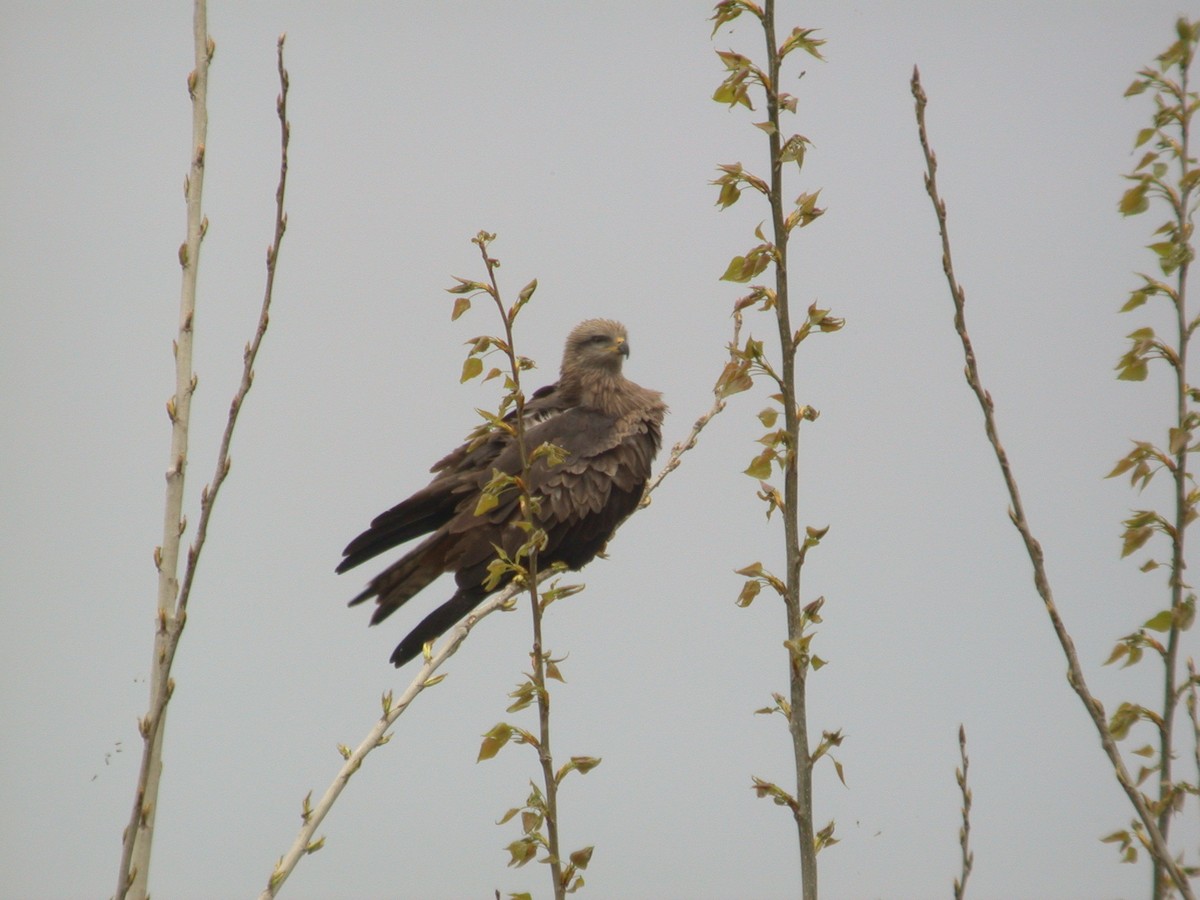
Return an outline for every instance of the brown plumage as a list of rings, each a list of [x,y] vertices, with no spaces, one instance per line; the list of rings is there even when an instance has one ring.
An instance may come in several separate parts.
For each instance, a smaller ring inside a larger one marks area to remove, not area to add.
[[[661,425],[666,409],[658,392],[644,389],[620,374],[629,349],[625,326],[612,320],[592,319],[579,324],[568,336],[558,381],[535,392],[525,404],[526,443],[529,451],[547,442],[566,450],[566,460],[551,467],[541,458],[530,469],[530,489],[540,500],[540,524],[547,536],[547,547],[538,554],[543,566],[558,562],[576,570],[600,553],[617,526],[637,507],[661,441]],[[497,545],[513,555],[526,538],[516,523],[520,516],[516,490],[504,491],[497,506],[477,517],[475,511],[481,492],[497,468],[512,475],[520,472],[519,450],[512,436],[494,430],[481,442],[463,444],[430,468],[435,476],[427,486],[374,519],[369,528],[347,545],[337,571],[342,573],[398,545],[425,534],[429,536],[377,576],[349,605],[377,599],[371,625],[381,622],[443,573],[454,572],[458,589],[451,598],[420,622],[394,650],[391,660],[398,668],[419,654],[424,644],[444,633],[488,595],[484,582]]]

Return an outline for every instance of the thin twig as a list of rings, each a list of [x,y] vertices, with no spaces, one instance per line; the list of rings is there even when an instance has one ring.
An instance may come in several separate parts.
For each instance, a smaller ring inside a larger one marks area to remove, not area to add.
[[[954,900],[963,900],[967,881],[973,867],[973,853],[970,849],[969,841],[970,829],[970,813],[972,802],[972,793],[968,784],[968,774],[969,762],[966,750],[965,728],[960,723],[959,736],[959,743],[962,768],[956,771],[956,778],[962,797],[962,824],[959,835],[959,840],[961,851],[961,875],[954,880]]]
[[[1190,657],[1187,664],[1189,675],[1187,691],[1186,705],[1192,725],[1193,737],[1193,751],[1197,774],[1197,783],[1200,784],[1200,711],[1198,707],[1197,686],[1198,682],[1194,661]]]
[[[277,895],[278,891],[303,856],[319,847],[319,842],[314,844],[313,835],[348,782],[370,752],[390,739],[386,732],[424,689],[440,682],[443,676],[434,678],[433,674],[456,652],[478,622],[508,603],[526,588],[522,585],[512,583],[503,590],[484,601],[452,629],[439,647],[428,656],[408,687],[396,701],[392,701],[390,691],[384,698],[384,713],[354,751],[345,756],[345,762],[318,803],[310,808],[306,807],[302,826],[292,846],[277,863],[266,888],[259,896],[259,900],[269,900]],[[543,581],[552,575],[544,571],[540,576]]]
[[[255,335],[244,351],[241,380],[231,403],[228,417],[219,447],[215,475],[201,494],[201,513],[196,536],[189,550],[187,565],[178,603],[181,614],[186,610],[197,565],[206,537],[213,504],[231,468],[230,447],[241,408],[254,380],[254,364],[268,327],[279,249],[288,223],[284,205],[288,166],[288,150],[290,131],[286,105],[290,79],[282,61],[286,34],[281,34],[277,42],[277,68],[282,92],[277,96],[277,110],[281,131],[280,175],[276,193],[276,210],[273,240],[266,253],[267,277]]]
[[[657,475],[648,482],[639,505],[639,509],[648,506],[651,501],[651,495],[668,475],[677,468],[684,453],[696,446],[700,434],[712,419],[725,409],[727,401],[723,388],[723,381],[719,378],[713,388],[714,401],[711,407],[695,421],[688,435],[680,441],[674,444],[666,462]],[[742,317],[740,310],[733,313],[734,327],[729,347],[734,350],[739,346]]]
[[[1058,612],[1045,568],[1043,552],[1029,525],[1007,455],[1000,441],[995,421],[993,400],[982,384],[964,316],[965,292],[955,277],[948,234],[946,206],[938,192],[936,178],[937,162],[928,140],[925,123],[926,96],[920,82],[919,71],[914,67],[911,86],[916,105],[916,117],[921,145],[926,163],[925,186],[933,205],[941,234],[943,268],[955,308],[955,327],[962,343],[966,364],[966,378],[983,411],[987,437],[993,448],[1010,498],[1010,518],[1020,534],[1033,567],[1035,587],[1043,602],[1068,664],[1067,681],[1082,702],[1098,733],[1103,748],[1110,761],[1116,778],[1132,804],[1148,835],[1150,852],[1168,871],[1172,880],[1185,898],[1195,899],[1185,875],[1173,859],[1145,799],[1132,780],[1108,727],[1103,705],[1089,690],[1071,637]]]

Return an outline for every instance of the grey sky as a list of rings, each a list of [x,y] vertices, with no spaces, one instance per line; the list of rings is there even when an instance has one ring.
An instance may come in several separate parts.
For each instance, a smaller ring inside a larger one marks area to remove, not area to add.
[[[272,322],[207,545],[177,666],[151,886],[155,896],[201,898],[255,895],[294,836],[305,792],[320,793],[377,715],[379,694],[409,683],[386,659],[408,626],[447,594],[440,585],[379,629],[344,603],[371,573],[332,574],[342,546],[378,512],[424,483],[428,466],[475,425],[472,408],[496,403],[492,386],[457,385],[465,339],[496,328],[483,307],[451,324],[450,277],[481,274],[471,235],[495,230],[505,290],[541,281],[518,341],[550,381],[568,328],[591,315],[622,319],[631,331],[630,378],[666,394],[668,448],[708,406],[738,288],[716,280],[767,212],[750,197],[720,214],[709,182],[721,162],[764,172],[760,116],[708,101],[722,74],[713,47],[760,54],[761,37],[746,25],[709,38],[708,3],[213,4],[206,213],[211,223],[201,261],[189,515],[194,522],[261,294],[277,169],[275,37],[287,30],[293,131],[289,209]],[[790,193],[820,189],[829,213],[793,243],[796,305],[818,301],[848,320],[844,332],[808,342],[801,353],[802,397],[823,413],[803,434],[803,524],[832,526],[805,572],[807,598],[828,598],[815,648],[830,663],[811,680],[811,729],[844,729],[845,788],[827,766],[817,770],[817,818],[836,821],[841,843],[821,855],[823,893],[832,898],[948,896],[958,864],[957,724],[970,741],[976,898],[1142,896],[1148,871],[1120,864],[1099,837],[1127,825],[1130,815],[1064,672],[966,386],[922,175],[907,79],[920,64],[973,336],[1062,611],[1103,702],[1157,697],[1151,670],[1101,669],[1112,644],[1165,604],[1165,578],[1118,559],[1120,519],[1164,495],[1102,479],[1133,438],[1162,439],[1171,409],[1162,372],[1142,386],[1115,382],[1112,367],[1133,327],[1166,321],[1152,311],[1117,316],[1161,213],[1122,222],[1115,207],[1150,100],[1121,98],[1134,73],[1172,40],[1176,3],[781,4],[779,27],[820,27],[829,61],[794,60],[789,88],[801,98],[794,127],[815,144]],[[0,602],[6,624],[0,636],[0,879],[5,897],[109,896],[140,750],[135,721],[145,710],[163,490],[189,136],[190,3],[4,4],[0,44],[0,419]],[[786,684],[782,607],[765,596],[740,611],[736,569],[757,559],[778,568],[780,539],[745,476],[766,391],[740,396],[585,578],[589,590],[553,608],[546,628],[569,682],[555,691],[556,753],[603,756],[598,770],[567,781],[561,798],[565,845],[595,844],[588,897],[780,898],[798,893],[794,828],[785,811],[753,796],[750,775],[786,782],[791,753],[782,719],[751,715]],[[528,658],[528,611],[488,619],[353,781],[322,829],[327,847],[302,861],[284,896],[471,897],[545,888],[544,867],[504,868],[515,827],[492,824],[525,797],[537,764],[525,747],[476,766],[479,736],[506,715],[507,696]],[[767,340],[774,326],[752,316],[747,328]]]

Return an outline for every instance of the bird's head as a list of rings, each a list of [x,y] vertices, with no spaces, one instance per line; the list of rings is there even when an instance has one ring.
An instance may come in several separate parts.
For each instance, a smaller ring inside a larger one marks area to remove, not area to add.
[[[562,370],[564,375],[571,371],[599,371],[620,372],[623,361],[629,356],[629,344],[626,329],[621,323],[606,319],[589,319],[574,328],[568,337],[563,357]]]

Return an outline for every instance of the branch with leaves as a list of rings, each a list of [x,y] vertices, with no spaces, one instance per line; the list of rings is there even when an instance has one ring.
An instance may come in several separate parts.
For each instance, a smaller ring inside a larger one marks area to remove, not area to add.
[[[940,197],[937,182],[937,160],[928,140],[925,118],[927,98],[915,67],[911,82],[919,139],[926,163],[924,184],[932,203],[940,231],[943,269],[954,306],[954,323],[964,351],[966,379],[982,410],[986,434],[995,454],[1010,500],[1009,516],[1020,535],[1032,564],[1035,587],[1044,605],[1068,665],[1067,680],[1083,704],[1095,728],[1118,781],[1134,808],[1140,823],[1138,837],[1164,868],[1184,897],[1194,897],[1184,871],[1172,858],[1151,806],[1128,773],[1116,743],[1116,737],[1106,718],[1104,707],[1089,689],[1072,639],[1058,611],[1045,567],[1043,551],[1029,524],[1011,465],[998,433],[993,399],[982,383],[974,350],[965,321],[965,292],[955,275],[948,232],[946,203]]]
[[[201,210],[207,119],[206,105],[208,72],[216,47],[208,33],[205,0],[196,0],[193,23],[196,66],[187,79],[193,106],[193,145],[191,169],[185,183],[188,217],[187,241],[180,247],[179,258],[183,273],[179,332],[174,344],[176,364],[176,392],[166,405],[172,425],[171,461],[167,473],[167,493],[163,545],[155,548],[154,559],[159,577],[157,615],[149,710],[139,721],[143,750],[132,814],[124,834],[116,897],[146,898],[152,840],[161,772],[166,713],[175,685],[170,672],[186,621],[188,603],[216,498],[231,468],[230,448],[241,408],[253,382],[255,361],[267,329],[278,256],[287,221],[284,206],[290,132],[286,109],[288,77],[283,61],[284,35],[277,43],[277,65],[281,88],[276,105],[281,128],[281,156],[273,239],[266,256],[267,276],[256,332],[244,350],[242,377],[233,399],[218,451],[215,475],[201,492],[199,521],[195,537],[188,550],[182,583],[177,578],[180,549],[187,522],[182,510],[191,398],[197,387],[197,378],[192,369],[192,345],[200,248],[209,223]]]
[[[1117,643],[1108,662],[1139,663],[1145,649],[1150,649],[1163,665],[1161,705],[1156,712],[1141,704],[1121,703],[1109,726],[1120,741],[1137,721],[1150,722],[1157,732],[1157,747],[1149,745],[1133,752],[1147,760],[1140,768],[1137,785],[1156,772],[1158,789],[1153,805],[1162,838],[1168,841],[1172,819],[1181,811],[1185,795],[1198,793],[1197,783],[1175,779],[1172,763],[1177,753],[1174,727],[1179,704],[1191,687],[1191,680],[1179,685],[1180,639],[1195,621],[1196,597],[1185,582],[1185,539],[1189,525],[1196,517],[1200,493],[1188,465],[1200,416],[1195,408],[1200,392],[1186,380],[1190,340],[1200,318],[1191,316],[1187,303],[1187,280],[1194,253],[1191,241],[1200,171],[1189,151],[1191,121],[1200,97],[1189,89],[1189,70],[1195,56],[1200,25],[1181,18],[1176,23],[1176,41],[1156,59],[1156,65],[1143,69],[1124,94],[1129,98],[1151,90],[1155,105],[1153,124],[1139,131],[1133,148],[1147,147],[1128,179],[1134,183],[1122,196],[1117,209],[1126,217],[1145,213],[1154,204],[1167,207],[1169,220],[1158,228],[1149,249],[1154,252],[1161,278],[1140,274],[1142,284],[1132,291],[1121,312],[1136,310],[1155,297],[1170,303],[1175,333],[1172,341],[1160,337],[1148,326],[1130,333],[1130,347],[1115,366],[1120,380],[1144,381],[1150,365],[1161,360],[1171,369],[1175,416],[1164,447],[1152,441],[1137,441],[1108,476],[1129,475],[1131,485],[1142,492],[1161,471],[1171,473],[1171,510],[1140,509],[1124,522],[1122,556],[1132,555],[1157,535],[1165,536],[1170,546],[1167,606]],[[1160,899],[1171,893],[1170,881],[1159,859],[1153,856],[1153,896]],[[1133,862],[1138,854],[1126,831],[1109,836],[1124,846],[1123,860]],[[1140,566],[1143,573],[1157,570],[1161,563],[1149,558]]]
[[[509,578],[528,592],[532,617],[533,644],[530,654],[532,670],[509,696],[514,700],[507,710],[511,714],[536,703],[538,719],[538,735],[502,721],[486,733],[477,760],[492,759],[509,740],[535,748],[542,774],[542,788],[533,788],[523,808],[513,808],[501,818],[501,825],[520,813],[524,835],[509,844],[510,865],[519,867],[534,859],[544,849],[556,900],[583,886],[583,878],[577,873],[589,864],[592,847],[573,852],[564,868],[559,841],[558,787],[569,770],[585,773],[599,764],[600,760],[579,756],[556,772],[551,748],[550,695],[546,679],[563,679],[556,660],[552,658],[543,641],[543,614],[551,602],[580,590],[580,586],[554,587],[538,595],[538,552],[546,547],[547,535],[540,525],[540,500],[529,490],[531,466],[542,457],[551,467],[564,461],[563,450],[548,443],[529,449],[526,438],[525,399],[519,373],[533,366],[529,360],[516,354],[513,328],[518,315],[537,288],[536,278],[523,288],[513,306],[505,310],[496,276],[499,261],[489,256],[488,247],[496,236],[482,231],[473,241],[479,246],[488,277],[487,283],[461,281],[451,292],[459,295],[454,312],[456,317],[469,307],[471,295],[485,294],[493,300],[505,328],[504,338],[491,336],[476,339],[463,371],[482,370],[481,354],[498,348],[507,358],[506,393],[498,416],[487,415],[485,428],[504,430],[517,444],[521,466],[519,475],[509,475],[496,469],[476,510],[477,516],[496,504],[501,493],[514,488],[519,492],[520,522],[527,538],[512,557],[500,550],[489,568],[489,580],[484,587],[492,588]],[[500,369],[493,369],[488,378],[500,375]],[[505,418],[505,410],[511,407],[514,415]]]
[[[767,504],[767,518],[779,510],[784,526],[785,577],[773,576],[759,561],[737,571],[748,578],[737,603],[748,607],[763,586],[770,587],[785,602],[790,696],[775,695],[775,705],[765,711],[780,713],[787,720],[794,750],[796,787],[794,794],[755,776],[752,786],[758,795],[790,808],[798,829],[803,897],[807,900],[817,897],[817,852],[835,843],[832,822],[818,832],[813,821],[812,770],[815,763],[842,739],[840,732],[826,732],[815,751],[809,745],[806,699],[807,675],[825,663],[810,650],[823,597],[804,605],[801,601],[801,573],[808,551],[818,545],[828,529],[808,527],[802,539],[798,515],[799,484],[798,475],[799,428],[802,422],[816,420],[818,411],[797,401],[794,360],[801,343],[812,334],[838,331],[844,322],[812,303],[800,328],[793,328],[789,298],[788,242],[794,230],[808,226],[825,211],[817,206],[819,192],[803,193],[785,210],[783,179],[785,166],[794,163],[801,170],[810,141],[798,133],[784,139],[780,112],[796,113],[797,99],[779,89],[781,66],[786,56],[799,49],[820,60],[823,41],[814,37],[814,29],[795,28],[783,42],[776,42],[774,0],[762,6],[743,0],[725,0],[714,7],[714,32],[747,12],[760,22],[766,42],[766,68],[737,52],[717,50],[727,74],[712,96],[716,102],[753,109],[751,90],[763,92],[768,119],[754,124],[767,135],[770,173],[767,179],[747,171],[740,162],[720,166],[718,205],[723,209],[735,204],[747,188],[766,197],[771,211],[770,238],[760,226],[754,233],[759,243],[731,260],[721,279],[746,284],[773,266],[774,286],[756,285],[735,306],[738,312],[754,306],[773,313],[779,342],[779,361],[771,361],[762,342],[750,338],[735,351],[736,369],[731,384],[747,387],[754,376],[766,377],[774,389],[773,405],[758,415],[767,432],[759,439],[764,448],[745,471],[759,482],[758,497]],[[778,469],[783,479],[782,492],[769,481]]]

